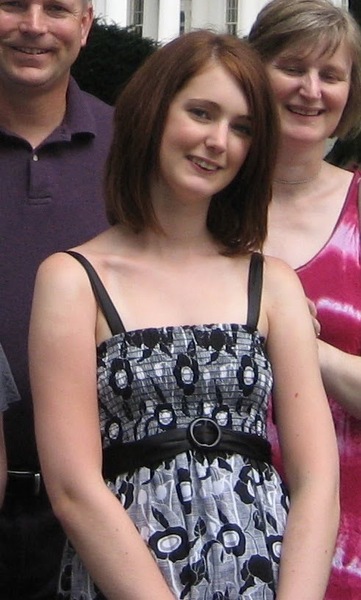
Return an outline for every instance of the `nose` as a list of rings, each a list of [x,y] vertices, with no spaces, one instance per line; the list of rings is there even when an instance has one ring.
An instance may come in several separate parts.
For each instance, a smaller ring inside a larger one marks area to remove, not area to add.
[[[227,146],[228,132],[228,124],[221,121],[219,121],[211,124],[205,143],[207,147],[211,149],[217,153],[221,153],[225,151]]]
[[[46,23],[46,16],[44,13],[42,6],[35,4],[29,5],[28,9],[23,12],[19,25],[19,31],[24,34],[35,36],[41,35],[46,32],[47,28]]]
[[[316,99],[320,98],[321,94],[321,84],[320,79],[318,73],[314,72],[306,72],[302,79],[301,93],[310,98],[314,98]]]

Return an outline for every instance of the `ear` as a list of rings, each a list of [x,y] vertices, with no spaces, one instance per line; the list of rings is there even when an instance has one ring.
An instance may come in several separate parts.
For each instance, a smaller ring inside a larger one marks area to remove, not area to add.
[[[83,12],[81,19],[81,47],[84,47],[86,44],[89,32],[94,18],[94,14],[93,7],[90,3],[85,10]]]

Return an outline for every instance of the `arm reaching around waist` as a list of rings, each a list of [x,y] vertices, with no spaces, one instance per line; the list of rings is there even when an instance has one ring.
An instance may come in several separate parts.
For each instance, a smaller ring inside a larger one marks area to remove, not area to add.
[[[327,584],[337,532],[339,517],[338,484],[338,455],[335,435],[331,415],[319,372],[316,341],[307,305],[300,282],[291,269],[279,261],[266,259],[264,302],[268,318],[269,330],[267,346],[274,373],[273,400],[284,466],[290,490],[290,509],[283,542],[277,600],[323,600]]]
[[[34,400],[35,425],[40,459],[45,482],[54,511],[91,576],[108,600],[175,600],[148,549],[121,504],[107,487],[102,477],[102,456],[97,399],[96,364],[96,342],[97,308],[87,277],[81,266],[64,253],[50,257],[42,264],[37,275],[32,312],[29,343],[31,380]]]

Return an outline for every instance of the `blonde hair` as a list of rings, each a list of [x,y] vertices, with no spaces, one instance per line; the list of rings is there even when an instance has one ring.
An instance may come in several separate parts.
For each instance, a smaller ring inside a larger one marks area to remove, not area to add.
[[[323,53],[332,55],[344,41],[352,62],[350,88],[348,100],[341,118],[334,133],[335,136],[342,138],[356,136],[361,130],[361,113],[360,108],[361,86],[361,32],[357,23],[350,13],[334,5],[328,0],[271,0],[260,12],[249,34],[249,42],[259,53],[264,62],[269,62],[281,53],[290,48],[297,49],[298,56],[304,47],[305,54],[317,47],[323,47]]]

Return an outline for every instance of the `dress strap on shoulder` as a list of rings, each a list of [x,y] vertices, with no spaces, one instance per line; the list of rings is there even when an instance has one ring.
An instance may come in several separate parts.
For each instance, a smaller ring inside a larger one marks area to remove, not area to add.
[[[92,289],[99,307],[102,311],[105,318],[113,335],[126,332],[120,317],[105,287],[91,263],[81,254],[75,251],[69,250],[65,252],[77,260],[84,268],[90,281]]]
[[[263,265],[264,261],[262,253],[254,252],[251,257],[249,269],[248,286],[248,303],[247,326],[254,330],[257,328],[259,319],[261,302],[263,281]]]

